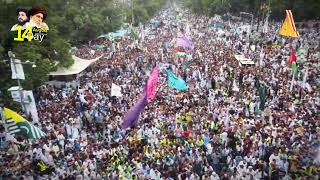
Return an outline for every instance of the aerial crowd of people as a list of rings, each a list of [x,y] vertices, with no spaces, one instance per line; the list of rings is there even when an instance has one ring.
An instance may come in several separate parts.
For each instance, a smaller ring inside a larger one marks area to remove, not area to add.
[[[140,179],[169,180],[178,179],[226,179],[236,180],[267,179],[290,179],[303,178],[318,179],[320,171],[320,123],[319,119],[320,95],[319,87],[320,41],[319,28],[298,28],[300,38],[288,38],[278,35],[281,23],[269,23],[268,31],[257,33],[256,28],[241,28],[249,24],[243,21],[235,21],[196,15],[177,7],[171,7],[160,12],[151,22],[160,22],[155,28],[153,23],[145,23],[142,35],[136,40],[128,34],[112,42],[108,39],[100,40],[79,50],[75,55],[90,59],[103,55],[96,63],[77,76],[78,87],[64,87],[60,88],[44,85],[37,90],[37,106],[40,120],[36,125],[46,133],[46,138],[30,141],[19,136],[11,137],[0,154],[0,178],[46,179]],[[143,90],[149,75],[155,65],[159,66],[159,80],[155,99],[145,107],[135,127],[122,129],[122,119],[134,104]],[[175,37],[188,33],[194,45],[194,49],[185,51],[186,55],[177,57]],[[167,86],[167,68],[171,70],[188,84],[188,89],[182,92]],[[288,66],[292,48],[296,52],[306,52],[297,54],[297,73]],[[111,96],[111,83],[121,86],[122,97]],[[96,56],[94,52],[90,53],[90,47],[101,44],[106,45]],[[242,63],[234,56],[240,53],[255,64]],[[223,23],[223,27],[216,26]]]

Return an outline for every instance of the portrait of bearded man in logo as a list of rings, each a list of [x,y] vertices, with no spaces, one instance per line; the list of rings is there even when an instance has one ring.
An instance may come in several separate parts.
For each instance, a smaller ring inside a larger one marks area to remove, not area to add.
[[[47,16],[47,12],[46,9],[40,6],[34,6],[36,7],[32,7],[28,12],[29,23],[28,21],[25,25],[25,28],[30,27],[35,27],[39,28],[43,30],[49,30],[49,28],[47,24],[43,21],[45,20]]]
[[[29,12],[28,8],[24,7],[18,7],[16,11],[17,19],[18,23],[13,26],[12,25],[11,31],[16,31],[18,26],[23,26],[27,23],[29,19],[28,18],[28,10]]]

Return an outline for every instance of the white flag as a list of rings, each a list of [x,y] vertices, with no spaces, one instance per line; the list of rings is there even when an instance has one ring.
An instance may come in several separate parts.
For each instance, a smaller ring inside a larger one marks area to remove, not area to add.
[[[270,12],[268,12],[264,25],[263,30],[264,33],[267,33],[268,31],[268,20],[270,16]]]
[[[191,32],[189,24],[187,24],[186,27],[186,33],[184,33],[188,36],[191,36]]]
[[[121,88],[121,87],[113,83],[112,82],[111,92],[111,96],[122,97]]]
[[[235,81],[236,80],[233,80],[233,84],[232,89],[234,91],[239,92],[240,90]]]
[[[303,82],[302,87],[305,88],[306,88],[306,84],[308,73],[308,69],[306,69],[304,73],[303,80]]]
[[[25,77],[22,65],[20,60],[18,59],[14,59],[15,62],[14,63],[11,59],[11,67],[12,75],[12,79],[20,79],[24,80],[25,78]]]
[[[21,97],[20,93],[20,90],[22,90],[22,88],[17,86],[14,86],[8,89],[8,91],[12,93],[11,94],[13,101],[18,102],[22,103],[21,102],[21,100],[20,95]]]
[[[30,90],[26,91],[23,91],[24,97],[23,95],[24,99],[25,107],[26,107],[26,111],[29,116],[30,113],[33,120],[33,123],[38,123],[39,121],[39,119],[36,106],[33,94],[34,93]]]

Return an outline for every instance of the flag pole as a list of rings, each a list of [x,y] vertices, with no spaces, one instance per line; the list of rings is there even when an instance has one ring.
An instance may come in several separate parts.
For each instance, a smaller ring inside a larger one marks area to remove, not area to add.
[[[2,93],[0,90],[0,115],[1,119],[0,124],[2,124],[4,126],[5,130],[5,132],[7,132],[7,128],[5,120],[6,120],[4,110],[4,105],[2,97]]]
[[[308,75],[308,68],[306,68],[304,74],[305,72],[303,79],[303,85],[302,83],[303,88],[306,88],[306,83]]]
[[[4,139],[3,143],[2,141],[2,137],[1,139],[0,144],[0,149],[2,149],[2,147],[6,147],[5,144],[6,146],[7,137],[6,139],[8,131],[5,119],[6,119],[5,116],[4,110],[3,110],[4,108],[2,103],[0,103],[0,113],[1,119],[0,124],[2,124],[5,130],[4,133],[5,131],[4,136],[5,134]],[[1,90],[0,92],[1,94]]]
[[[292,73],[292,79],[290,89],[291,92],[293,89],[293,85],[295,80],[294,75],[295,77],[295,71],[296,71],[295,69]]]
[[[20,77],[18,77],[18,71],[16,65],[18,64],[15,58],[15,55],[10,51],[9,50],[8,55],[9,57],[11,62],[13,63],[14,74],[15,74],[18,84],[19,89],[18,90],[20,96],[19,99],[20,97],[20,102],[23,112],[23,113],[27,118],[27,113],[25,104],[23,100],[24,100],[24,95],[22,89],[21,83],[20,81]],[[20,64],[22,64],[21,61]]]

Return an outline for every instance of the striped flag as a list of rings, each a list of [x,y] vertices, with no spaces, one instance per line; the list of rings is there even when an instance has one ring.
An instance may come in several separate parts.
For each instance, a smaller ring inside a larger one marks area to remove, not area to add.
[[[289,62],[288,63],[291,68],[293,65],[294,64],[296,64],[296,60],[297,60],[295,53],[296,52],[292,49],[291,48],[291,53]]]
[[[280,31],[280,35],[291,37],[299,37],[299,34],[297,30],[296,29],[294,21],[291,10],[286,10],[286,17],[284,22],[282,26]]]
[[[176,57],[181,57],[187,55],[183,52],[178,52],[177,54],[176,52]]]
[[[46,136],[45,133],[31,123],[15,112],[7,108],[4,108],[4,113],[6,120],[7,127],[9,134],[13,135],[17,134],[21,134],[25,136],[26,138],[31,139],[38,139]]]

